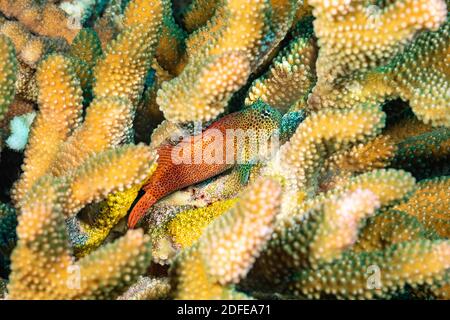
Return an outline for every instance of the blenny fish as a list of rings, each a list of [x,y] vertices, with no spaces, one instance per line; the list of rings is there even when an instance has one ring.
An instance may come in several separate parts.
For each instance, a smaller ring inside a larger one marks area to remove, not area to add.
[[[128,219],[128,228],[134,228],[138,222],[146,213],[152,205],[165,196],[173,192],[203,181],[219,174],[239,163],[253,163],[259,161],[270,149],[279,133],[282,117],[280,112],[261,101],[257,101],[252,105],[240,111],[229,114],[214,122],[201,133],[185,138],[177,144],[166,143],[157,148],[158,164],[157,169],[142,188],[145,192],[133,208]]]

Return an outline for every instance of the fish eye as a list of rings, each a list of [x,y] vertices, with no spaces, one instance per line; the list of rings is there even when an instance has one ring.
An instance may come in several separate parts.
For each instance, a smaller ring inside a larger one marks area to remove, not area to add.
[[[264,109],[263,111],[262,109],[262,113],[261,111],[263,117],[269,117],[271,113],[270,110],[266,109]]]

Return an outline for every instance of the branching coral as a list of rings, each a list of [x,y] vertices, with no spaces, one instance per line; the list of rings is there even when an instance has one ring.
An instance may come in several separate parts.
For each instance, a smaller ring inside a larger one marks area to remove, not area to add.
[[[141,277],[138,281],[129,288],[125,293],[118,297],[118,300],[147,300],[164,299],[169,297],[170,289],[170,284],[168,278],[155,278]]]
[[[40,35],[54,37],[63,37],[70,43],[80,29],[72,24],[67,14],[55,5],[49,2],[45,2],[41,5],[41,1],[31,0],[20,0],[16,1],[8,0],[2,0],[0,3],[0,10],[5,16],[17,19],[20,22],[26,27],[33,32]]]
[[[96,97],[111,96],[115,96],[130,99],[131,102],[136,103],[137,98],[141,95],[143,89],[145,76],[151,64],[161,30],[161,24],[163,9],[166,0],[162,1],[150,1],[132,1],[124,14],[124,29],[108,46],[103,57],[99,61],[95,67],[94,71],[96,82],[93,90]],[[127,66],[127,71],[123,70],[124,65]]]
[[[247,189],[233,208],[210,224],[198,241],[187,251],[179,256],[173,267],[174,278],[177,298],[185,299],[191,297],[212,299],[237,295],[226,286],[237,282],[245,276],[262,247],[269,236],[274,224],[274,219],[280,203],[280,188],[277,183],[269,179],[264,179],[256,182]]]
[[[150,250],[148,238],[140,232],[132,232],[123,238],[87,256],[75,263],[71,253],[63,216],[74,216],[82,207],[91,202],[97,202],[110,194],[141,185],[154,168],[153,162],[155,158],[150,148],[142,145],[118,145],[131,142],[130,134],[134,112],[134,107],[129,99],[136,95],[137,85],[125,83],[123,95],[106,94],[101,88],[100,80],[111,79],[109,70],[96,69],[95,98],[88,108],[82,124],[82,95],[80,73],[76,73],[77,63],[82,62],[90,68],[103,62],[115,54],[107,51],[102,62],[96,63],[100,49],[91,33],[80,34],[79,41],[90,43],[90,47],[79,48],[78,39],[72,48],[73,58],[55,54],[50,56],[41,63],[36,76],[39,87],[39,112],[33,127],[25,157],[24,172],[14,189],[14,197],[20,213],[18,232],[21,239],[14,252],[9,290],[11,298],[107,298],[117,295],[149,266]],[[125,40],[132,30],[159,24],[151,22],[152,17],[140,14],[145,3],[136,1],[129,8],[126,15],[131,27],[118,36]],[[130,63],[144,62],[149,65],[152,57],[138,53],[130,56]],[[35,282],[32,278],[22,281],[33,269],[40,281]],[[144,74],[138,72],[134,77],[136,83],[143,82]],[[93,247],[98,246],[106,235],[102,234],[94,241]],[[133,195],[126,200],[129,206],[138,192],[136,188]],[[125,215],[127,209],[119,208],[119,215]],[[102,265],[108,265],[109,273],[104,273]],[[115,218],[107,217],[110,222],[118,222]],[[111,268],[110,262],[115,262],[116,267]],[[48,242],[56,242],[49,248]],[[103,227],[110,231],[111,225]]]
[[[175,122],[183,122],[199,119],[207,121],[218,115],[223,109],[225,104],[229,99],[232,93],[245,83],[250,71],[249,65],[245,55],[239,52],[231,52],[220,55],[213,56],[205,61],[201,66],[188,65],[179,77],[169,82],[165,82],[158,93],[157,102],[161,107],[166,118]],[[190,88],[183,88],[185,83],[189,83]]]
[[[280,165],[285,171],[285,175],[295,175],[298,188],[310,193],[316,188],[316,183],[315,179],[319,168],[323,165],[323,161],[328,155],[353,143],[362,142],[367,139],[376,135],[384,125],[384,114],[377,106],[361,106],[353,109],[335,110],[327,110],[313,114],[300,124],[297,130],[290,140],[280,148]],[[346,123],[346,126],[340,126],[341,123]]]
[[[18,202],[30,189],[34,182],[46,172],[55,158],[58,148],[61,142],[67,139],[73,128],[80,122],[80,118],[82,107],[81,89],[79,85],[79,81],[71,67],[69,59],[59,55],[55,55],[46,60],[39,69],[37,77],[39,85],[39,97],[40,111],[36,118],[32,128],[28,146],[25,152],[25,158],[23,167],[24,173],[20,181],[16,184],[15,191],[15,200]]]
[[[450,238],[450,213],[449,215],[450,200],[447,194],[450,186],[450,176],[443,176],[431,179],[423,180],[418,183],[418,188],[412,196],[407,201],[396,206],[395,209],[403,211],[417,218],[423,225],[426,229],[436,232],[440,236],[444,238]]]
[[[100,153],[95,161],[103,161],[111,164],[110,170],[116,163],[110,160],[111,155],[100,154],[104,151],[129,139],[134,111],[134,107],[130,101],[139,94],[139,83],[143,83],[145,65],[149,66],[151,58],[146,51],[154,42],[147,44],[136,42],[136,50],[126,56],[130,61],[129,70],[135,81],[130,81],[127,75],[122,73],[116,79],[111,63],[118,60],[123,53],[118,51],[123,41],[129,44],[130,36],[147,34],[151,39],[153,31],[158,30],[158,17],[141,13],[147,4],[139,1],[130,4],[125,15],[126,23],[130,27],[124,30],[107,50],[103,58],[95,66],[96,82],[93,90],[96,97],[88,109],[83,125],[78,125],[81,121],[82,99],[80,81],[76,76],[71,59],[56,55],[50,57],[40,66],[37,77],[40,89],[39,96],[40,112],[35,121],[27,150],[23,176],[15,188],[15,200],[18,202],[38,178],[48,171],[56,176],[69,175],[91,155]],[[75,50],[80,58],[93,65],[99,48],[90,47],[90,51],[81,54],[81,50]],[[114,178],[122,186],[130,176],[123,174],[122,179]],[[109,85],[117,86],[121,91],[110,92]],[[129,161],[135,155],[127,157],[125,150],[124,161]],[[59,86],[60,92],[54,90],[55,86]],[[109,177],[113,177],[117,171],[113,171]],[[86,195],[85,200],[94,199]],[[106,170],[99,174],[109,174]],[[134,34],[132,30],[139,31]]]
[[[279,43],[291,24],[295,6],[292,1],[284,1],[280,3],[265,1],[235,1],[231,0],[221,2],[210,22],[192,34],[188,40],[188,62],[186,66],[178,77],[164,84],[159,92],[157,101],[167,119],[175,122],[198,121],[208,121],[223,112],[232,94],[245,84],[250,73],[255,70],[265,56]],[[271,31],[271,22],[269,18],[269,9],[273,9],[273,20],[278,22]]]
[[[248,280],[253,284],[265,279],[269,286],[277,285],[281,293],[291,297],[317,298],[322,297],[355,298],[391,297],[401,294],[408,285],[415,287],[426,283],[436,288],[448,268],[449,242],[434,240],[425,240],[423,229],[415,236],[406,230],[407,224],[399,225],[404,235],[396,234],[397,238],[385,244],[372,241],[373,245],[361,247],[362,242],[357,242],[354,252],[351,248],[357,238],[355,237],[359,224],[342,224],[335,218],[328,221],[327,216],[339,215],[339,209],[344,209],[344,217],[358,220],[357,204],[361,204],[360,209],[366,208],[363,201],[364,197],[358,196],[359,201],[348,201],[359,192],[367,192],[373,196],[379,194],[378,198],[382,207],[402,198],[412,189],[400,185],[396,188],[397,194],[385,193],[383,187],[372,189],[369,185],[357,184],[361,187],[349,194],[345,193],[336,199],[326,197],[322,204],[303,214],[284,219],[263,251],[261,258],[257,261]],[[377,284],[375,276],[371,277],[373,272],[380,272],[381,283]],[[363,238],[359,241],[364,241],[364,232],[368,231],[363,229]],[[333,225],[337,228],[333,236]],[[346,206],[351,203],[352,210]],[[372,233],[375,240],[377,234]]]
[[[319,40],[320,51],[317,63],[317,71],[319,82],[331,82],[338,77],[350,74],[355,71],[363,71],[368,68],[380,65],[399,52],[417,31],[425,29],[437,30],[441,24],[445,21],[447,13],[445,1],[436,0],[430,1],[415,1],[411,0],[389,1],[384,5],[377,6],[378,1],[347,1],[343,0],[328,2],[317,0],[309,0],[309,4],[314,7],[313,14],[316,18],[314,28]]]
[[[450,169],[448,165],[450,158],[450,129],[445,127],[407,138],[397,144],[397,150],[392,161],[392,167],[401,168],[411,171],[416,176],[420,178],[436,175],[448,174]]]
[[[168,0],[130,0],[74,1],[0,0],[0,142],[11,147],[2,149],[0,171],[0,296],[9,299],[245,299],[262,298],[315,299],[446,299],[450,298],[449,190],[449,41],[448,0],[302,0],[193,0],[188,3]],[[21,149],[26,145],[20,177]],[[127,230],[136,226],[143,230]]]
[[[447,67],[448,63],[449,24],[446,20],[447,11],[444,1],[397,1],[382,8],[372,5],[365,8],[363,3],[344,5],[335,12],[342,11],[346,18],[334,18],[332,8],[325,8],[317,2],[315,28],[319,40],[320,52],[317,62],[318,70],[318,83],[309,99],[311,108],[315,109],[325,107],[347,107],[362,103],[377,103],[399,97],[409,102],[412,109],[419,119],[435,126],[450,126],[448,98],[449,80]],[[424,28],[433,30],[419,34],[413,39],[415,32]],[[382,36],[391,28],[395,29],[390,38]],[[376,19],[368,24],[366,19]],[[362,31],[354,31],[358,27]],[[392,45],[392,41],[396,41],[396,45]],[[394,22],[399,16],[403,17]],[[366,23],[364,28],[360,27]]]
[[[300,105],[296,108],[300,110],[302,103],[304,108],[308,94],[315,82],[315,62],[317,51],[313,37],[312,22],[309,16],[296,27],[300,30],[300,35],[293,39],[289,46],[281,51],[274,60],[269,70],[266,74],[255,81],[250,89],[246,100],[246,104],[250,104],[259,99],[260,99],[274,107],[284,111],[296,102]]]
[[[17,232],[20,239],[12,255],[13,270],[8,288],[10,299],[77,299],[110,298],[114,297],[135,280],[145,270],[150,258],[149,239],[139,230],[129,232],[126,236],[114,243],[106,246],[76,262],[72,258],[65,228],[63,210],[67,189],[67,185],[55,178],[43,178],[36,183],[22,207]]]
[[[104,241],[112,229],[120,220],[126,216],[129,209],[137,196],[138,192],[142,185],[141,183],[125,190],[109,194],[104,201],[100,202],[97,206],[93,206],[96,210],[92,221],[87,222],[73,217],[69,222],[69,235],[74,252],[77,257],[84,256],[100,246]],[[153,164],[148,175],[153,174],[157,164]],[[83,181],[90,184],[93,181]],[[83,185],[77,188],[83,190]]]
[[[257,279],[265,279],[271,283],[281,283],[296,270],[317,265],[320,261],[338,257],[355,243],[358,230],[364,217],[369,216],[377,206],[383,207],[401,199],[411,191],[415,182],[409,174],[393,171],[381,171],[362,175],[353,179],[345,186],[337,190],[311,200],[298,207],[296,211],[284,216],[279,217],[275,232],[253,270],[257,274],[261,274]],[[357,197],[362,191],[364,196]],[[355,199],[361,199],[360,203]]]
[[[22,25],[18,22],[14,21],[7,21],[0,26],[0,33],[1,33],[9,37],[14,43],[18,57],[21,61],[34,68],[43,57],[47,54],[54,51],[63,52],[68,51],[68,44],[64,39],[58,38],[52,38],[44,36],[36,36],[34,35]]]
[[[312,298],[335,296],[339,298],[349,297],[358,298],[373,298],[377,297],[390,298],[403,291],[406,284],[415,287],[429,282],[436,288],[438,283],[445,275],[445,271],[449,268],[450,252],[448,241],[439,241],[419,240],[394,245],[386,250],[360,254],[348,253],[340,260],[334,263],[321,266],[318,270],[304,270],[294,276],[293,283],[287,291],[290,294]],[[372,275],[380,269],[381,282],[377,284],[376,275]]]
[[[16,79],[17,61],[16,61],[14,48],[12,44],[9,39],[3,36],[0,36],[0,101],[0,120],[2,120],[8,108],[14,97],[15,92],[15,88],[14,86]]]

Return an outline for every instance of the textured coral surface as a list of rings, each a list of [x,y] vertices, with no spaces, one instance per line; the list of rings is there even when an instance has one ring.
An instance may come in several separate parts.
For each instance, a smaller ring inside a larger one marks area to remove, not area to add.
[[[0,299],[117,299],[121,300],[190,299],[450,299],[450,24],[447,0],[0,0]]]

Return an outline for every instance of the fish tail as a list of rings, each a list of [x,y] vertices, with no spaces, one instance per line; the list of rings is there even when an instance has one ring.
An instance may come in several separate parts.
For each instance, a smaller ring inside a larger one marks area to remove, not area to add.
[[[157,200],[150,192],[146,192],[139,200],[133,208],[129,216],[128,221],[128,228],[133,229],[142,217],[146,214],[148,210]]]

